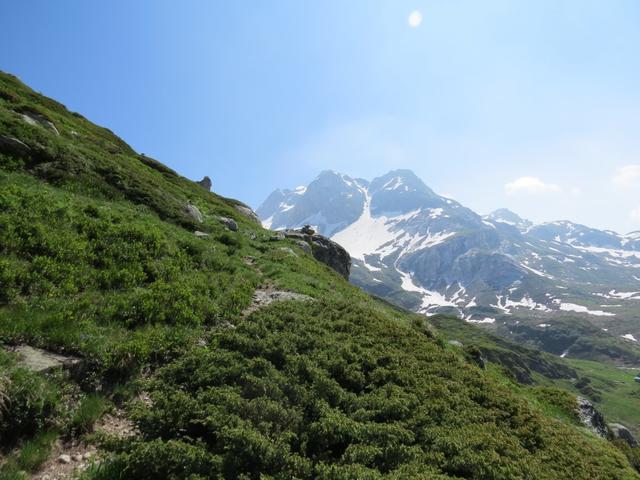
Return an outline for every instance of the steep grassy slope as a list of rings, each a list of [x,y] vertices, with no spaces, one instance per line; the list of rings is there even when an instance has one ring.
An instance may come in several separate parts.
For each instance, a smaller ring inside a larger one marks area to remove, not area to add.
[[[522,383],[530,385],[556,386],[587,398],[602,412],[609,423],[622,423],[636,435],[640,437],[640,384],[633,379],[638,375],[638,369],[618,367],[609,363],[567,358],[563,359],[502,338],[483,329],[454,318],[442,316],[438,316],[430,318],[430,323],[437,327],[439,333],[448,339],[461,341],[467,348],[477,348],[487,360],[503,367],[508,375]]]
[[[289,241],[273,241],[272,234],[238,212],[236,202],[212,194],[151,159],[136,154],[116,136],[25,87],[13,77],[0,74],[0,338],[5,345],[24,343],[83,357],[83,370],[44,377],[23,370],[11,353],[0,354],[0,442],[4,458],[0,478],[21,478],[38,469],[54,438],[90,440],[91,425],[104,410],[119,404],[136,423],[138,434],[125,438],[99,438],[103,462],[83,475],[93,479],[232,478],[324,478],[613,479],[640,478],[617,448],[578,426],[567,394],[539,392],[514,383],[495,369],[481,370],[433,333],[423,317],[407,314],[375,301]],[[275,303],[244,317],[255,289],[262,285],[303,293],[315,300]],[[197,206],[205,218],[202,224],[185,213],[187,203]],[[238,232],[226,230],[218,216],[232,217],[239,225]],[[141,389],[151,401],[136,400]]]

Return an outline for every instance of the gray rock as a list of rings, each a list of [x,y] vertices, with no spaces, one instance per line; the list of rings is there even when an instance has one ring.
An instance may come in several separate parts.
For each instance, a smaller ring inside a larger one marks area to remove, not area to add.
[[[226,217],[221,216],[217,219],[230,230],[234,232],[238,231],[238,225],[233,219]]]
[[[297,256],[297,254],[289,247],[280,247],[282,248],[278,249],[288,254],[295,256]]]
[[[637,447],[638,443],[633,435],[624,425],[617,423],[609,423],[608,426],[613,438],[625,441],[632,447]]]
[[[71,457],[67,454],[61,454],[57,459],[58,463],[67,464],[71,463]]]
[[[236,210],[237,210],[244,216],[251,220],[255,223],[259,225],[263,225],[262,224],[257,214],[249,207],[248,206],[241,203],[239,203],[235,205]]]
[[[313,255],[311,246],[306,242],[302,240],[296,240],[295,243],[306,253],[310,255]]]
[[[80,366],[82,361],[79,357],[59,355],[42,349],[35,348],[27,345],[21,345],[12,349],[18,356],[20,364],[32,371],[40,373],[46,373],[58,368],[63,368],[74,369]]]
[[[451,340],[447,342],[449,343],[447,344],[457,347],[463,347],[463,343],[457,340]]]
[[[349,278],[351,263],[351,257],[345,249],[335,242],[323,236],[315,234],[312,235],[305,233],[301,230],[285,230],[283,233],[286,238],[294,239],[297,243],[302,240],[310,246],[311,252],[315,259],[328,266],[347,279]]]
[[[29,154],[31,150],[29,146],[24,143],[16,138],[2,135],[0,135],[0,152],[12,155],[24,156]]]
[[[311,301],[314,299],[306,295],[294,292],[274,290],[270,287],[256,289],[254,293],[251,304],[248,308],[244,310],[243,315],[247,315],[274,302],[292,300],[305,302],[306,301]]]
[[[194,234],[195,236],[200,238],[204,238],[209,236],[209,234],[204,232],[199,231],[195,231]]]
[[[210,191],[212,186],[212,182],[210,178],[211,177],[206,176],[201,180],[194,183],[196,183],[205,189],[205,190]]]
[[[640,383],[640,376],[636,376],[635,378],[634,376],[634,381],[638,383]]]
[[[30,125],[35,126],[41,126],[51,131],[59,136],[59,132],[51,120],[50,120],[43,115],[38,113],[32,112],[24,112],[19,114],[24,121]]]
[[[83,460],[83,455],[81,454],[75,454],[73,455],[72,456],[72,460],[78,462]]]
[[[590,401],[583,397],[579,396],[577,398],[577,413],[582,424],[598,436],[606,439],[608,435],[608,429],[603,416],[593,405]]]
[[[281,232],[275,232],[275,234],[270,237],[269,240],[270,241],[281,241],[285,239],[286,238],[284,234]]]
[[[201,223],[203,222],[203,216],[202,214],[197,207],[189,202],[188,202],[184,209],[185,213],[195,220],[196,222]]]

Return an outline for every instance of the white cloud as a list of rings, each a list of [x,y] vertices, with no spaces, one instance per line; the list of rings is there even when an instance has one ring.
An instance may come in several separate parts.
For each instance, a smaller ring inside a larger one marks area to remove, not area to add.
[[[621,167],[617,169],[615,174],[612,178],[612,182],[616,185],[622,187],[629,187],[634,186],[640,184],[640,165],[632,164]]]
[[[537,177],[528,176],[524,176],[506,184],[505,189],[506,193],[510,195],[520,193],[536,194],[557,192],[561,191],[560,186],[550,183],[546,183]]]
[[[640,221],[640,206],[638,207],[637,207],[630,212],[630,218],[635,221],[637,222]]]

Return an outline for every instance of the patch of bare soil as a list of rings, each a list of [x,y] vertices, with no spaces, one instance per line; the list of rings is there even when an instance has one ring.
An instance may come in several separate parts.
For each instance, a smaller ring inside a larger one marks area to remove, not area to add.
[[[60,480],[73,478],[74,474],[78,473],[87,468],[94,462],[99,462],[99,454],[95,445],[79,441],[64,442],[59,440],[54,446],[51,456],[38,472],[31,476],[33,480]],[[124,417],[124,412],[118,411],[113,414],[106,414],[95,424],[95,432],[124,438],[138,434],[132,421]]]

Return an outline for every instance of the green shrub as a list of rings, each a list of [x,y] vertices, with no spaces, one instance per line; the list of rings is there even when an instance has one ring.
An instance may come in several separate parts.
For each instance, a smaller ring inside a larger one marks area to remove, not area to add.
[[[70,428],[72,432],[82,434],[92,432],[95,423],[103,414],[107,407],[106,400],[101,395],[92,394],[85,397],[81,400],[70,421]]]
[[[14,445],[19,439],[28,437],[45,428],[52,423],[60,403],[60,393],[57,387],[40,376],[25,369],[13,366],[10,360],[1,355],[0,366],[6,369],[0,379],[2,392],[0,394],[3,408],[0,408],[0,446]]]

